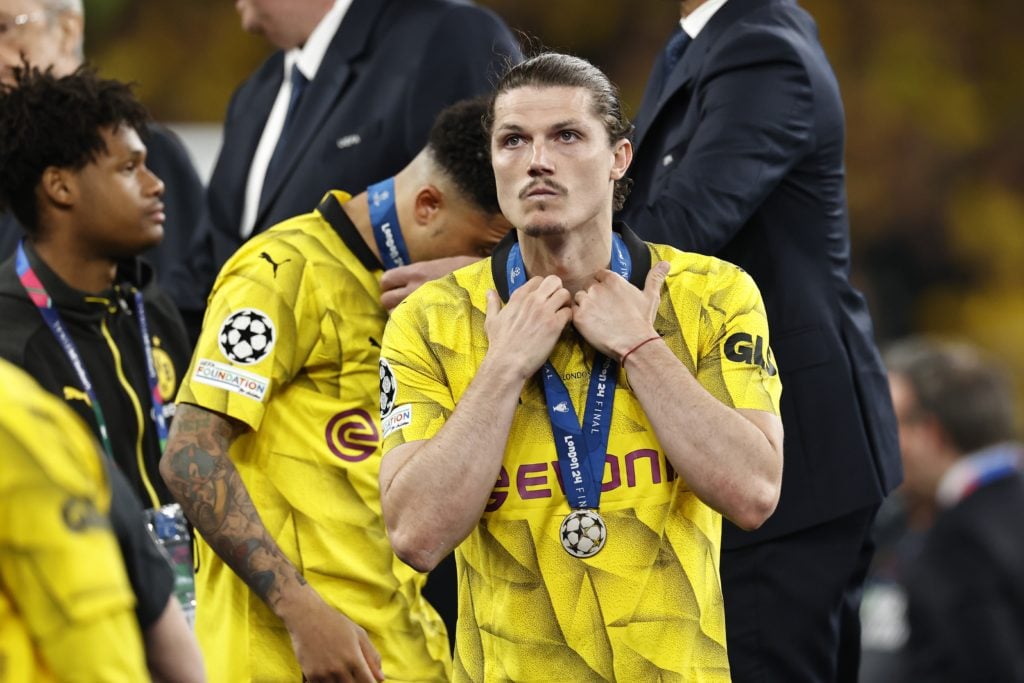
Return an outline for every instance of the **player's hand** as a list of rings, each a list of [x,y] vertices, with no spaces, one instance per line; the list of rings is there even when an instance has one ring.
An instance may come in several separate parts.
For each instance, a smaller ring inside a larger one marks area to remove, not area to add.
[[[383,273],[381,281],[381,303],[389,312],[420,286],[430,280],[442,277],[460,268],[471,264],[481,259],[474,256],[454,256],[432,260],[420,262],[387,270]]]
[[[571,296],[557,276],[551,275],[545,277],[533,277],[512,294],[507,304],[503,306],[497,293],[492,290],[487,293],[487,312],[485,327],[489,342],[488,356],[518,372],[523,379],[533,375],[548,358],[562,331],[572,318]]]
[[[638,289],[619,275],[607,270],[598,273],[595,281],[588,289],[577,292],[573,305],[573,324],[583,337],[600,352],[616,360],[638,344],[656,335],[653,324],[659,307],[662,288],[669,269],[669,264],[663,261],[654,265],[647,275],[643,291]]]
[[[324,602],[310,586],[304,586],[302,592],[285,620],[285,625],[291,638],[292,646],[305,680],[314,683],[372,683],[385,680],[381,667],[381,658],[364,629]]]

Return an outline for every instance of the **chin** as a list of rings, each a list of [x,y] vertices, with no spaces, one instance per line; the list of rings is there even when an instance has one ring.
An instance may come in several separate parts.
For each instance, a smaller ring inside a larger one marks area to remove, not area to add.
[[[522,232],[531,237],[540,237],[554,235],[560,235],[567,232],[567,228],[564,223],[550,222],[534,222],[523,227]]]

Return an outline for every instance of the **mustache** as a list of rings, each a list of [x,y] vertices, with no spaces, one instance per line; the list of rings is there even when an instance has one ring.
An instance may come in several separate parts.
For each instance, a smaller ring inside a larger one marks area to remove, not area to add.
[[[544,178],[533,181],[521,190],[518,196],[519,199],[525,199],[533,191],[539,187],[543,187],[561,194],[567,194],[567,188],[552,180]]]

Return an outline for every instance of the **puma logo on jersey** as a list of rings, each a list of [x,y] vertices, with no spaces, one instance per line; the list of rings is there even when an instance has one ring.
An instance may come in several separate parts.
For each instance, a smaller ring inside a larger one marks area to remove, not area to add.
[[[259,257],[265,260],[270,263],[273,268],[273,275],[276,280],[276,274],[279,266],[290,261],[292,259],[286,259],[279,263],[275,262],[270,255],[266,252],[261,252]]]
[[[64,401],[78,400],[82,401],[91,407],[91,401],[87,393],[84,391],[75,387],[69,386],[64,386],[63,391]]]

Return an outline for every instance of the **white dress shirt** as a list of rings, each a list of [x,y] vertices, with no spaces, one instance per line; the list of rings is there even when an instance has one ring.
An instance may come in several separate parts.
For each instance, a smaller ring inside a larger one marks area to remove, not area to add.
[[[285,53],[282,83],[263,130],[250,167],[245,194],[245,199],[239,228],[242,239],[247,239],[253,232],[268,167],[284,126],[292,89],[291,72],[294,64],[310,83],[314,79],[332,39],[336,34],[352,0],[337,0],[320,21],[304,44]]]

